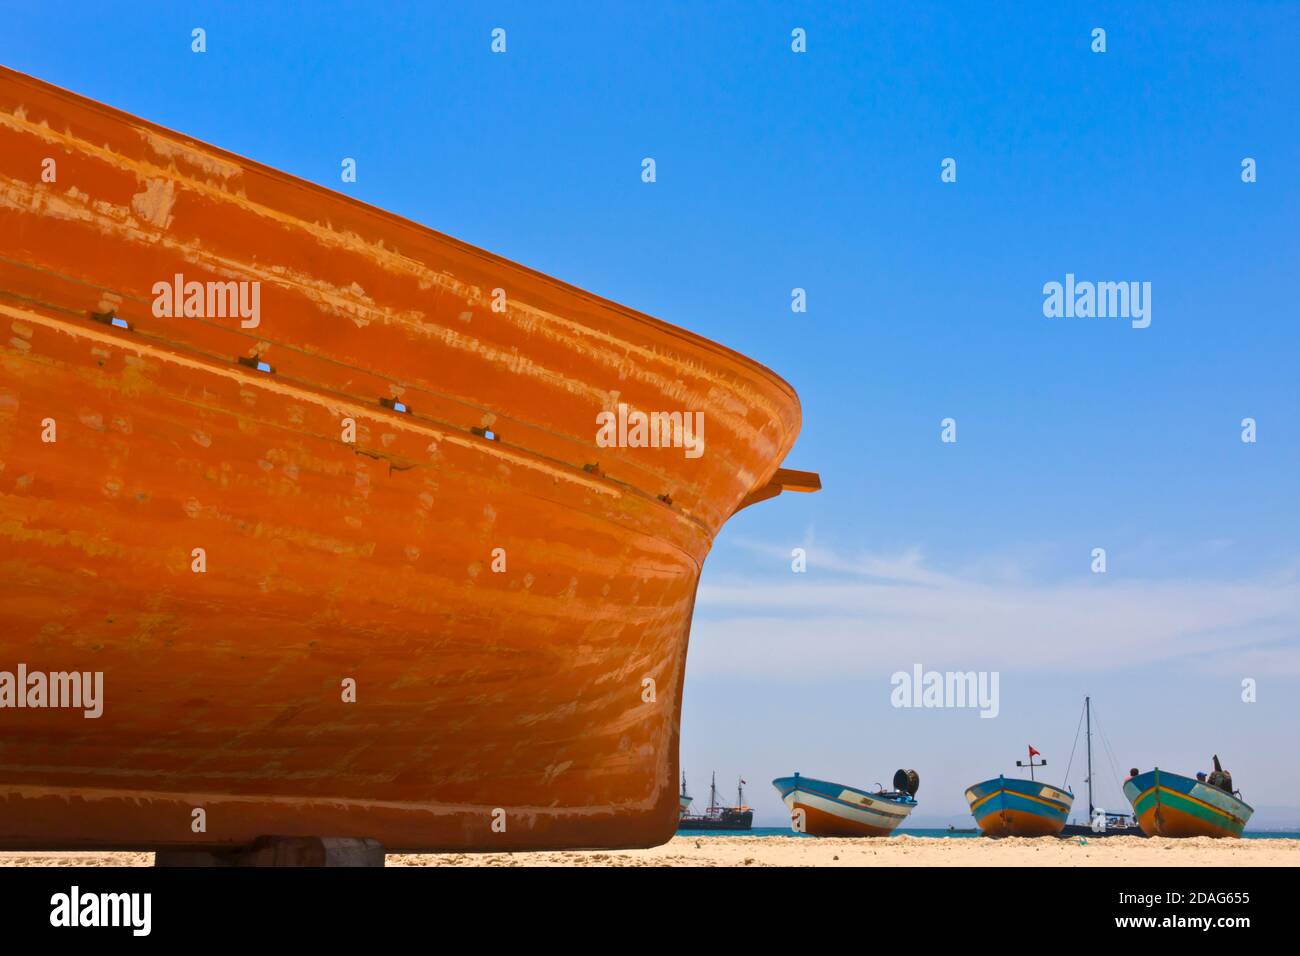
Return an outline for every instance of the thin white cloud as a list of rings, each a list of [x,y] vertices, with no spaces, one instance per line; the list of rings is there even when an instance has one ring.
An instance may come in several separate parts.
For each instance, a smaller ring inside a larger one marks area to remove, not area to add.
[[[850,558],[821,546],[809,554],[809,573],[712,580],[701,586],[690,653],[691,675],[827,677],[887,673],[915,662],[937,670],[1108,671],[1166,662],[1249,676],[1243,665],[1273,673],[1300,674],[1300,580],[1293,569],[1252,580],[1132,580],[1109,574],[1056,583],[1034,583],[1013,572],[990,580],[970,572],[951,574],[928,569],[917,548],[894,556],[869,554]],[[739,542],[746,548],[790,560],[788,550]]]

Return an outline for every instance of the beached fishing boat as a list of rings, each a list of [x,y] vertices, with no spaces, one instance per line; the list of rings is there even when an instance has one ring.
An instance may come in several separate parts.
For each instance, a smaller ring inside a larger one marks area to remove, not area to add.
[[[1073,794],[1056,787],[1036,781],[1000,776],[977,784],[967,789],[966,796],[977,824],[984,835],[994,837],[1017,836],[1031,837],[1056,835],[1061,832],[1073,802]]]
[[[648,846],[666,841],[678,826],[678,730],[687,639],[701,566],[721,525],[740,509],[788,490],[815,490],[817,476],[780,468],[801,426],[794,389],[758,363],[700,337],[362,203],[7,69],[0,72],[0,671],[54,675],[66,708],[24,683],[21,704],[0,707],[0,848],[240,848],[265,835],[363,837],[406,850]]]
[[[1216,771],[1202,780],[1156,769],[1135,775],[1125,782],[1124,791],[1132,806],[1139,825],[1146,836],[1179,837],[1240,837],[1254,810],[1246,804],[1232,788],[1230,775],[1223,781],[1215,756]]]
[[[774,779],[772,783],[791,812],[792,829],[816,836],[832,837],[887,836],[901,824],[918,804],[914,798],[920,781],[914,771],[900,769],[894,776],[894,789],[869,792],[851,786],[805,777],[796,772],[793,776]]]
[[[1030,745],[1027,762],[1017,761],[1017,766],[1028,767],[1031,779],[997,777],[975,784],[966,790],[965,795],[977,824],[984,835],[992,837],[1020,836],[1025,837],[1054,836],[1060,833],[1066,822],[1073,802],[1072,791],[1034,780],[1034,769],[1047,765],[1045,760],[1035,764],[1033,757],[1040,753]]]

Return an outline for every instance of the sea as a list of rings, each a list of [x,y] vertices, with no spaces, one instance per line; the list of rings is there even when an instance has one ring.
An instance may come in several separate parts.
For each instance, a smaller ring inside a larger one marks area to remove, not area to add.
[[[679,830],[678,835],[683,837],[716,836],[772,837],[788,837],[815,838],[807,834],[795,833],[788,827],[755,827],[747,831],[719,831]],[[916,837],[945,838],[972,838],[980,835],[977,830],[971,831],[962,829],[951,831],[945,828],[923,829],[899,828],[894,835],[906,835]],[[1245,831],[1242,838],[1255,839],[1300,839],[1300,831]]]

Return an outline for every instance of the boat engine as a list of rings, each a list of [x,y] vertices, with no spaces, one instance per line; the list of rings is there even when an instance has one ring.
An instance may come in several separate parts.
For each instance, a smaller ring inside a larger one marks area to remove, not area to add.
[[[915,770],[907,769],[898,769],[893,778],[893,785],[895,790],[901,792],[905,792],[910,796],[915,796],[919,787],[919,776]]]

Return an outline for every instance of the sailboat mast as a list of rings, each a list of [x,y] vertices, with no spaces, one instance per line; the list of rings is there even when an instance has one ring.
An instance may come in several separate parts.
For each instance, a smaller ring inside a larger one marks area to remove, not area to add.
[[[739,777],[737,789],[738,794],[737,807],[744,806],[743,793],[743,780]]]
[[[1087,727],[1086,739],[1087,743],[1087,774],[1089,809],[1089,820],[1091,821],[1094,809],[1093,800],[1092,761],[1091,732],[1090,709],[1090,696],[1085,696],[1085,704]]]
[[[715,809],[718,805],[716,786],[716,771],[714,771],[711,778],[710,805],[710,809]]]

